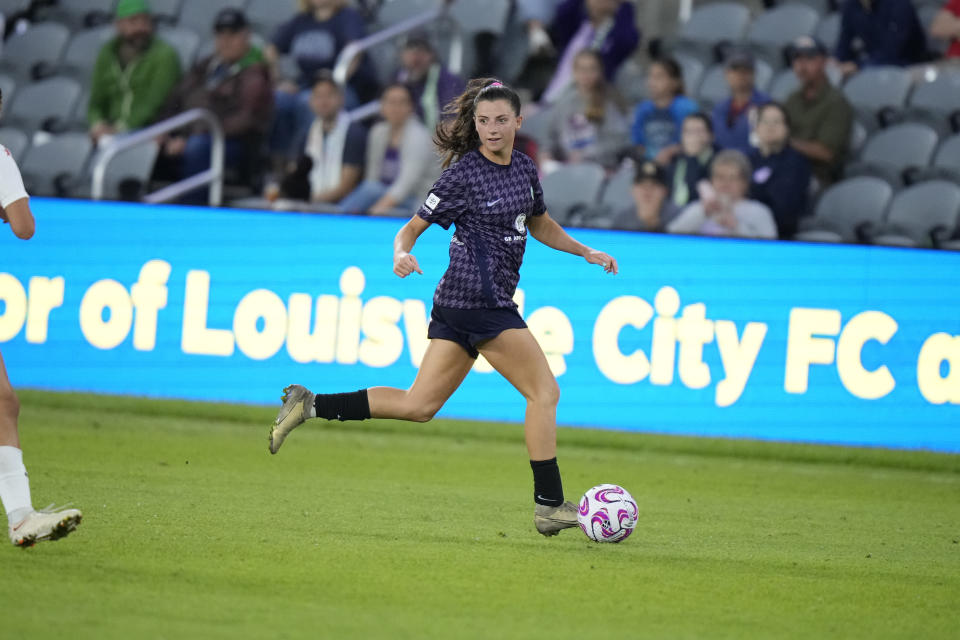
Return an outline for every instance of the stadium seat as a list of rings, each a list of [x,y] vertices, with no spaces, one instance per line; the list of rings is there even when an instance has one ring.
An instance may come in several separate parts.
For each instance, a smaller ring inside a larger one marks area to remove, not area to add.
[[[89,82],[92,75],[92,71],[100,51],[105,44],[116,34],[113,25],[107,25],[77,32],[70,40],[65,53],[58,73],[62,75],[70,75],[79,79],[85,83]]]
[[[104,199],[117,200],[144,193],[149,182],[160,147],[153,140],[141,144],[121,151],[110,160],[106,167],[104,182]],[[90,197],[92,170],[99,153],[97,150],[93,155],[75,191],[75,196]],[[122,193],[127,189],[132,189],[133,193],[127,194]],[[127,181],[133,181],[129,187],[125,185],[121,187]]]
[[[916,171],[910,176],[914,182],[925,180],[950,180],[960,185],[960,133],[942,140],[938,147],[930,166]]]
[[[858,158],[868,137],[868,131],[864,124],[859,120],[854,118],[851,125],[850,134],[848,144],[848,153],[847,155],[848,161]]]
[[[74,132],[57,135],[42,143],[35,144],[29,149],[20,165],[26,187],[29,193],[42,196],[64,196],[69,194],[59,185],[64,182],[71,183],[81,174],[92,150],[91,140],[86,133]]]
[[[881,177],[896,187],[904,184],[904,171],[912,167],[926,167],[930,161],[938,141],[938,133],[924,124],[908,122],[875,132],[867,140],[860,155],[860,160],[846,166],[845,176],[871,175]]]
[[[839,12],[833,12],[823,17],[818,24],[814,32],[814,36],[821,41],[831,54],[835,51],[839,38],[841,23],[841,16]]]
[[[736,42],[741,40],[746,33],[750,20],[749,10],[744,5],[731,2],[717,2],[698,7],[693,11],[689,20],[680,27],[678,35],[680,41],[714,45],[721,42]]]
[[[463,32],[467,34],[487,32],[499,35],[504,33],[508,16],[511,8],[509,0],[485,0],[481,2],[472,1],[464,2],[454,2],[450,9],[451,16],[458,21]]]
[[[150,7],[155,20],[161,24],[173,25],[177,22],[182,4],[182,0],[150,0]]]
[[[30,141],[26,133],[19,129],[10,127],[0,127],[0,143],[8,149],[13,157],[17,160],[21,159],[23,154],[29,146]]]
[[[0,62],[0,72],[9,73],[22,80],[35,79],[53,72],[59,63],[70,36],[70,31],[66,25],[54,22],[44,22],[29,26],[25,31],[12,35],[5,43],[3,49],[3,58]]]
[[[726,80],[724,65],[716,64],[707,71],[696,93],[696,99],[703,109],[717,104],[729,96],[729,86]],[[765,91],[769,85],[773,76],[773,71],[770,65],[761,59],[756,59],[755,85],[761,91]]]
[[[89,108],[90,92],[85,87],[82,91],[66,124],[67,130],[80,131],[87,131],[89,128],[87,116]]]
[[[19,89],[12,103],[4,115],[5,124],[17,126],[31,133],[39,129],[56,130],[67,124],[82,90],[78,80],[64,76],[51,78],[31,84]]]
[[[253,30],[268,40],[272,39],[278,27],[293,17],[298,11],[298,0],[250,0],[245,12],[253,26]]]
[[[551,216],[562,224],[567,223],[574,210],[579,207],[589,207],[596,204],[604,178],[604,170],[599,165],[591,163],[565,164],[542,180],[542,184],[546,206]]]
[[[614,78],[614,84],[622,97],[629,104],[635,104],[640,102],[647,97],[646,79],[646,70],[633,56],[622,64],[617,71]]]
[[[626,164],[619,169],[607,182],[603,188],[602,196],[600,201],[601,207],[608,215],[612,216],[622,210],[634,205],[632,190],[636,168],[631,164]]]
[[[783,48],[799,36],[812,35],[820,19],[819,12],[809,7],[798,4],[786,4],[761,13],[750,25],[746,38],[747,43],[759,55],[777,67],[784,66]]]
[[[928,116],[943,122],[943,124],[956,130],[960,130],[960,71],[943,71],[937,75],[933,81],[917,83],[910,96],[905,114],[906,119],[916,116]]]
[[[831,0],[785,0],[787,1],[777,3],[782,6],[799,5],[808,7],[814,10],[820,15],[825,15],[830,11],[831,5]]]
[[[540,146],[546,144],[551,114],[551,109],[549,107],[539,110],[523,118],[522,127],[519,132],[537,141]]]
[[[673,52],[672,56],[681,68],[683,75],[683,79],[687,95],[691,95],[700,85],[703,79],[706,66],[702,60],[697,56],[695,51],[680,49]]]
[[[912,85],[912,79],[909,70],[897,67],[873,67],[862,70],[849,79],[843,87],[843,92],[854,109],[865,116],[872,116],[874,121],[881,122],[882,111],[897,113],[904,107]]]
[[[8,17],[16,13],[27,9],[31,3],[31,0],[0,0],[0,13],[1,13]]]
[[[787,68],[780,71],[776,74],[769,87],[768,92],[772,99],[781,103],[785,102],[790,95],[799,88],[800,84],[792,69]]]
[[[387,27],[436,8],[441,4],[441,0],[394,0],[385,3],[381,6],[377,14],[376,24],[381,28]]]
[[[863,176],[844,180],[831,186],[822,194],[815,207],[812,219],[801,221],[801,226],[806,228],[796,235],[794,239],[815,242],[855,242],[865,240],[871,231],[880,224],[893,193],[893,188],[885,181],[871,176]]]
[[[180,57],[183,71],[185,72],[192,67],[201,42],[201,37],[194,31],[186,28],[176,27],[163,27],[158,31],[158,35],[176,49]]]
[[[18,84],[16,79],[12,76],[4,73],[0,73],[0,94],[4,107],[10,104],[15,96]]]
[[[177,22],[178,27],[192,30],[199,35],[206,37],[212,32],[215,17],[220,10],[227,7],[246,8],[247,0],[189,0],[183,2]]]
[[[106,24],[112,22],[116,0],[60,0],[53,7],[45,11],[45,18],[65,23],[75,30],[93,27]]]
[[[949,238],[960,220],[960,186],[946,181],[933,180],[914,185],[896,194],[890,204],[886,219],[879,233],[873,240],[877,244],[896,246],[938,247]]]

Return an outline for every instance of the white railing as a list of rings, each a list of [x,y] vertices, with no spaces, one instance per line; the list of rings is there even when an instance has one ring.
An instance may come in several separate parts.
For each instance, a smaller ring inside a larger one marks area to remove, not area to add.
[[[345,46],[338,57],[333,69],[333,78],[341,87],[346,85],[350,68],[356,58],[365,51],[375,46],[435,21],[449,17],[448,2],[443,2],[440,6],[397,23],[359,40],[354,41]],[[456,74],[461,73],[463,62],[463,43],[460,27],[456,20],[450,19],[450,48],[447,60],[447,69]],[[348,112],[352,120],[360,120],[375,114],[379,108],[379,101],[373,100]]]
[[[92,172],[91,196],[94,201],[103,199],[106,170],[109,163],[119,153],[128,149],[154,140],[161,135],[199,121],[204,122],[208,125],[212,141],[211,148],[211,168],[167,186],[143,197],[144,202],[152,204],[168,202],[192,190],[209,184],[209,206],[221,206],[224,165],[225,138],[221,123],[210,110],[194,108],[145,128],[122,136],[118,136],[102,148],[96,156]]]

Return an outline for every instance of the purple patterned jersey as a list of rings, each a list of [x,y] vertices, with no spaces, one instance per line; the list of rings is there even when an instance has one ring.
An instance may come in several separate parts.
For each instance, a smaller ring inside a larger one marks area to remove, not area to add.
[[[434,304],[443,307],[470,309],[516,307],[512,299],[517,286],[527,238],[526,219],[545,213],[542,190],[535,165],[527,155],[513,150],[510,165],[499,165],[486,158],[475,149],[444,171],[418,212],[419,216],[427,222],[440,224],[446,230],[454,222],[456,228],[449,247],[450,265],[435,290]]]

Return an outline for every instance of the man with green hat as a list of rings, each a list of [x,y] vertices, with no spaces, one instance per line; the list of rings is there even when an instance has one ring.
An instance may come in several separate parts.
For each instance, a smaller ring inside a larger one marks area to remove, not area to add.
[[[137,129],[153,122],[171,90],[179,80],[181,73],[179,56],[173,47],[154,35],[154,25],[147,0],[118,0],[115,16],[116,37],[106,43],[100,52],[93,70],[88,116],[91,136],[96,143],[104,136]]]

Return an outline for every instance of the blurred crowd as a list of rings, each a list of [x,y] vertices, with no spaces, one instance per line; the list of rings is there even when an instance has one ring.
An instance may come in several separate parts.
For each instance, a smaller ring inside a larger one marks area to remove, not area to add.
[[[524,37],[479,49],[475,67],[466,74],[503,76],[529,97],[523,116],[546,121],[542,135],[521,137],[517,147],[536,158],[544,177],[570,163],[596,162],[610,175],[631,171],[633,204],[607,213],[613,228],[765,238],[792,238],[818,193],[841,177],[856,114],[830,73],[849,75],[863,68],[880,65],[952,64],[960,60],[960,0],[947,0],[925,32],[911,0],[845,0],[838,3],[842,25],[835,50],[809,35],[796,39],[786,52],[797,88],[780,104],[756,87],[757,60],[752,50],[732,45],[719,52],[730,96],[703,110],[685,85],[682,65],[667,53],[651,56],[642,46],[634,2],[627,0],[514,0],[508,20]],[[346,0],[299,0],[299,9],[266,40],[257,37],[245,12],[236,8],[222,8],[210,26],[213,51],[185,70],[176,49],[159,37],[149,0],[118,0],[112,19],[116,34],[101,49],[90,80],[89,135],[98,144],[193,107],[205,107],[217,115],[226,136],[226,164],[231,182],[252,188],[265,205],[314,211],[410,215],[441,169],[431,143],[434,128],[445,119],[444,106],[463,90],[466,79],[445,67],[434,33],[424,30],[400,35],[394,71],[386,83],[368,54],[359,56],[349,68],[346,84],[337,84],[331,71],[345,46],[368,35],[370,19],[381,3],[351,3]],[[171,183],[209,168],[211,135],[198,125],[163,136],[154,179]],[[643,61],[642,101],[631,104],[618,90],[614,79],[627,61]],[[354,121],[349,111],[372,100],[380,100],[378,117]],[[927,45],[929,37],[949,42],[944,60],[934,60]],[[186,197],[186,201],[204,201],[202,190]]]

